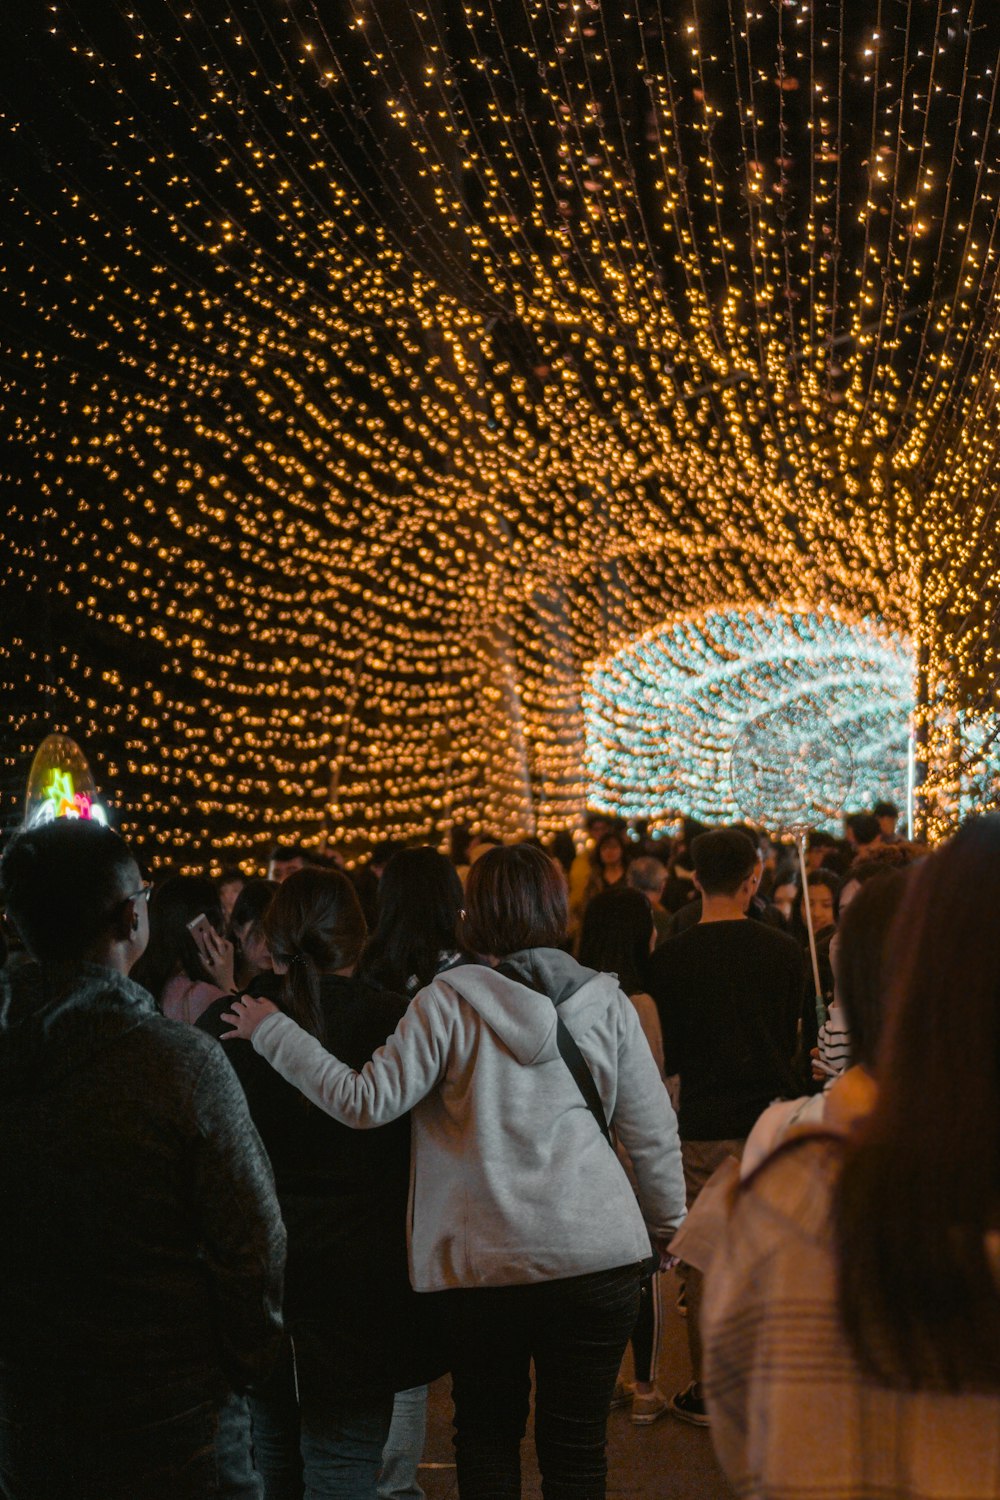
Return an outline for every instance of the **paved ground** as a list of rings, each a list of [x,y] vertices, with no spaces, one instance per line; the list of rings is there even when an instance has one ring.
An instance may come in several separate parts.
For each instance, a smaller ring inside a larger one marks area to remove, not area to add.
[[[627,1410],[612,1413],[609,1424],[609,1496],[619,1500],[731,1500],[732,1492],[716,1464],[708,1431],[686,1425],[667,1415],[648,1427],[633,1427]],[[432,1387],[425,1463],[420,1478],[428,1500],[456,1500],[457,1492],[451,1442],[451,1406],[447,1378]],[[664,1325],[659,1377],[660,1388],[668,1394],[686,1385],[690,1375],[684,1322],[675,1309],[676,1284],[671,1273],[662,1277]],[[539,1500],[540,1484],[530,1435],[523,1448],[523,1492],[526,1500]]]

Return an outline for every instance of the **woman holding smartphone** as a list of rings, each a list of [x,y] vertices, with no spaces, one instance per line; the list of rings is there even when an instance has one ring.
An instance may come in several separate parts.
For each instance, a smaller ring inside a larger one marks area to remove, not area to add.
[[[151,994],[164,1015],[175,1020],[193,1024],[214,1000],[233,993],[233,945],[223,936],[224,922],[220,897],[214,882],[206,877],[175,876],[156,886],[150,901],[150,940],[146,951],[129,976]]]

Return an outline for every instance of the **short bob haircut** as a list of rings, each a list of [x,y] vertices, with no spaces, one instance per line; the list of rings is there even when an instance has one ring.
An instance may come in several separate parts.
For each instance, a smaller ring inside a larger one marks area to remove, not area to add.
[[[568,922],[567,894],[564,879],[545,852],[526,844],[492,849],[471,865],[466,885],[464,916],[460,919],[458,934],[461,946],[469,952],[501,958],[521,950],[543,947],[557,947],[565,941]]]

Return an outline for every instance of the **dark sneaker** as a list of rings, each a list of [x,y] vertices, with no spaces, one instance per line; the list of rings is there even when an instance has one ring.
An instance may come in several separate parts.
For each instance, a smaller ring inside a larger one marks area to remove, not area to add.
[[[710,1423],[703,1397],[698,1392],[697,1382],[691,1382],[686,1389],[675,1394],[671,1400],[670,1407],[672,1414],[679,1419],[693,1425],[707,1427]]]

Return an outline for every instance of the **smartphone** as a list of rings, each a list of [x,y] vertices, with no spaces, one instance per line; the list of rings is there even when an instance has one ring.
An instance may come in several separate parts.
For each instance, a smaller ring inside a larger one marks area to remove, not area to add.
[[[200,952],[206,952],[206,935],[208,931],[215,931],[206,913],[201,913],[187,923],[187,927],[193,938]]]

